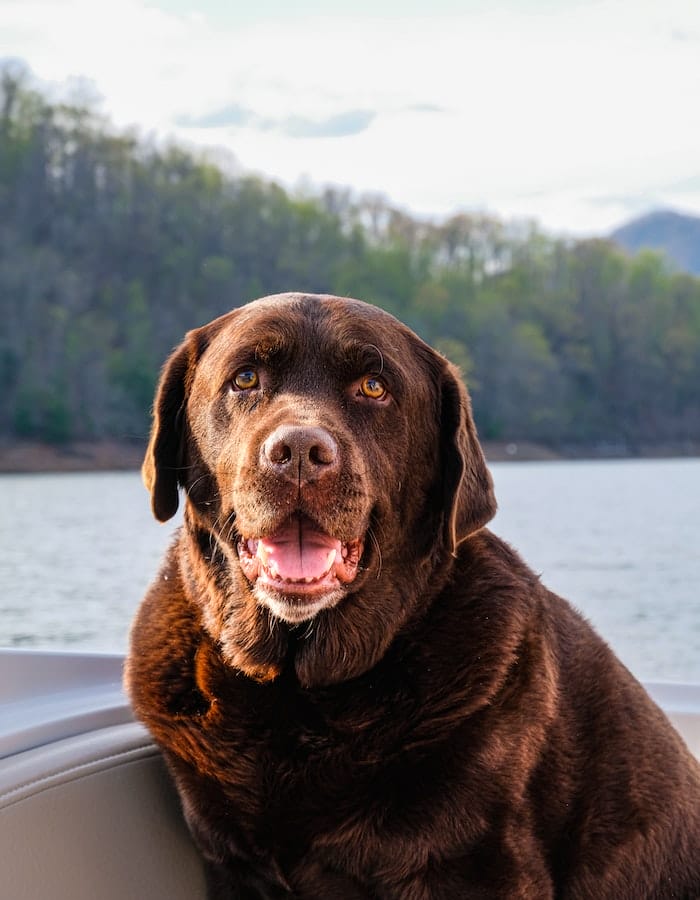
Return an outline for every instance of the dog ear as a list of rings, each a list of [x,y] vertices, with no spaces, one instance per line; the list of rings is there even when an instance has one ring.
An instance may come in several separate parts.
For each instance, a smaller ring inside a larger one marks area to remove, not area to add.
[[[163,523],[175,515],[179,505],[178,490],[182,468],[186,464],[184,446],[185,406],[195,364],[200,352],[195,336],[197,332],[190,332],[183,343],[173,352],[164,365],[156,392],[150,438],[142,468],[142,478],[151,495],[151,505],[154,517]]]
[[[472,415],[470,398],[455,366],[444,359],[445,367],[442,374],[441,391],[441,461],[443,480],[446,542],[454,554],[459,543],[483,526],[496,514],[496,504],[492,479],[479,443]]]

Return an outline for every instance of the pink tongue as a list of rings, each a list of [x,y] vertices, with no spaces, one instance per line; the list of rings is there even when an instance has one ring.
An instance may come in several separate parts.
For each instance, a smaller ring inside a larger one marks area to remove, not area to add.
[[[320,579],[331,569],[336,560],[342,561],[342,549],[341,542],[313,528],[311,524],[302,520],[293,522],[271,537],[259,539],[257,554],[275,577],[295,581],[311,578]]]

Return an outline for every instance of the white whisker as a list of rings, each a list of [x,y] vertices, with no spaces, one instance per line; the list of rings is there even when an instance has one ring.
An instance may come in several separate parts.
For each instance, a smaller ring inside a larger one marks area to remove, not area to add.
[[[382,571],[383,564],[381,548],[378,539],[375,534],[372,528],[368,527],[367,533],[371,540],[376,551],[378,558],[378,568],[376,578],[379,579],[381,575]]]

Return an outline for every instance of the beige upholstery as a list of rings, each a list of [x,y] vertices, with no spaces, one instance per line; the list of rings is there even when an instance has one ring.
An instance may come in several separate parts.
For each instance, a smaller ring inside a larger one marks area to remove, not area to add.
[[[127,722],[67,738],[0,760],[0,896],[5,900],[200,900],[206,896],[200,860],[191,842],[176,797],[159,754],[141,725]]]

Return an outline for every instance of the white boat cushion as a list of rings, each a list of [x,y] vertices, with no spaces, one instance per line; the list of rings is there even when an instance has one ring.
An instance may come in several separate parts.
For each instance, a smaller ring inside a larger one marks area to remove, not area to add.
[[[182,817],[178,800],[159,754],[142,726],[132,722],[105,728],[55,742],[0,760],[0,895],[11,900],[202,900],[206,897],[203,869]]]

